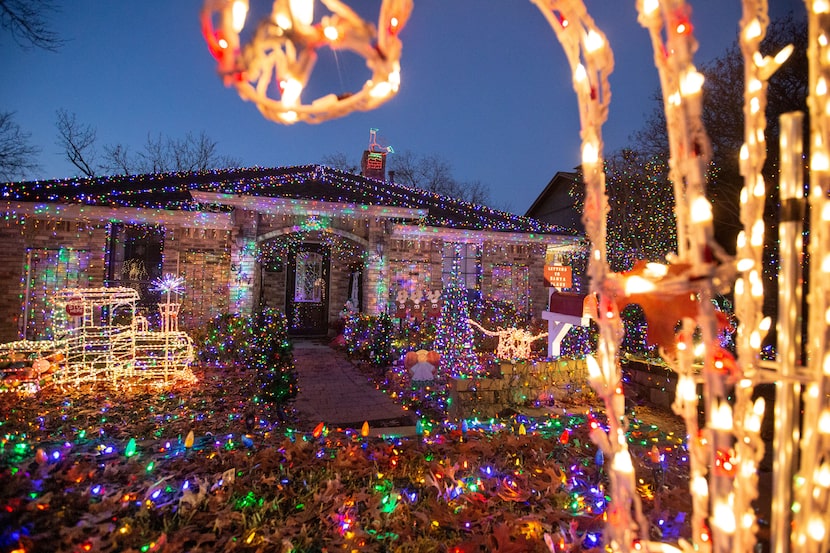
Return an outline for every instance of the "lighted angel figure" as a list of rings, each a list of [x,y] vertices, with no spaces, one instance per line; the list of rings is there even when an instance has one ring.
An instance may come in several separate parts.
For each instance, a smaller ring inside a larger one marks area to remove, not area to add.
[[[534,341],[549,336],[547,332],[535,335],[524,329],[513,327],[505,329],[498,327],[496,331],[487,330],[470,318],[467,322],[489,336],[497,336],[499,339],[496,352],[496,356],[500,359],[507,359],[524,360],[529,358],[531,353],[531,345]]]
[[[440,360],[440,356],[437,352],[424,350],[423,349],[415,352],[408,352],[404,359],[404,365],[410,372],[413,385],[422,388],[429,386],[434,381],[436,368]]]

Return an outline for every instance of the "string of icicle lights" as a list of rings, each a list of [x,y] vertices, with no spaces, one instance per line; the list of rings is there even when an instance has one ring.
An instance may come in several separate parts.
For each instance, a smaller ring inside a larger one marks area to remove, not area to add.
[[[390,182],[380,181],[318,165],[273,168],[246,168],[124,176],[114,176],[86,179],[69,179],[29,182],[0,186],[0,201],[51,202],[67,202],[75,204],[195,211],[226,208],[199,204],[190,197],[189,190],[268,197],[307,199],[348,204],[428,209],[429,213],[420,223],[428,226],[548,234],[573,234],[573,231],[517,215],[435,193]]]

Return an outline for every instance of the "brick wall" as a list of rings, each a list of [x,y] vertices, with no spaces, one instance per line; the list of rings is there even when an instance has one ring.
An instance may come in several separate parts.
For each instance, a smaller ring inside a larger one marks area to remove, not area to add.
[[[330,275],[328,313],[328,319],[330,323],[338,320],[348,298],[349,292],[349,284],[351,273],[348,266],[342,263],[338,263],[338,259],[332,258],[330,266]]]
[[[677,373],[664,366],[637,361],[622,360],[621,365],[625,395],[629,398],[639,402],[646,402],[653,405],[669,409],[674,400],[677,381]]]
[[[287,270],[282,264],[267,266],[262,274],[261,289],[261,302],[264,307],[272,308],[284,313],[285,309],[286,287]]]
[[[14,341],[22,337],[22,318],[29,249],[52,250],[67,247],[75,251],[84,250],[90,252],[90,263],[83,274],[69,276],[72,286],[87,287],[103,287],[106,272],[105,257],[109,226],[105,223],[92,223],[79,221],[39,220],[31,219],[8,219],[0,229],[0,290],[0,315],[6,323],[0,327],[0,342]],[[228,311],[229,233],[224,230],[189,229],[168,229],[165,235],[163,273],[181,275],[186,279],[184,292],[181,297],[180,328],[184,330],[197,327],[216,314]]]
[[[163,273],[177,274],[185,279],[184,292],[180,297],[181,305],[179,320],[179,327],[185,331],[198,328],[217,315],[229,311],[229,283],[231,262],[230,249],[231,231],[212,229],[180,228],[167,230],[165,239]]]
[[[25,273],[26,257],[26,248],[25,241],[20,238],[23,225],[13,221],[7,221],[5,225],[0,228],[0,243],[5,244],[0,250],[0,318],[3,322],[0,326],[0,341],[5,342],[16,340],[20,338],[18,325],[20,320],[23,293],[22,280]]]
[[[587,367],[584,360],[562,359],[531,363],[503,363],[500,368],[500,376],[496,378],[480,378],[452,379],[450,389],[450,416],[456,419],[469,418],[489,419],[508,409],[554,404],[558,400],[587,386]]]

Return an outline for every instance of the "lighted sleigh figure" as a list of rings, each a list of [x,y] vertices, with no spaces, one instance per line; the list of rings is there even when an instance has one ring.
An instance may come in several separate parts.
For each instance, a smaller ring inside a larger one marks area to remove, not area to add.
[[[116,387],[129,384],[150,383],[164,385],[182,381],[189,382],[196,381],[189,367],[194,359],[193,342],[187,333],[178,330],[178,304],[170,302],[170,294],[179,291],[182,282],[175,279],[171,288],[169,278],[155,282],[156,288],[166,293],[166,302],[158,305],[163,318],[161,331],[150,330],[148,320],[137,312],[138,291],[127,287],[71,288],[58,291],[54,299],[56,324],[60,328],[54,341],[19,341],[0,345],[0,357],[11,363],[8,391],[32,393],[47,385],[78,386],[84,383],[102,382]],[[15,370],[14,363],[24,365]]]

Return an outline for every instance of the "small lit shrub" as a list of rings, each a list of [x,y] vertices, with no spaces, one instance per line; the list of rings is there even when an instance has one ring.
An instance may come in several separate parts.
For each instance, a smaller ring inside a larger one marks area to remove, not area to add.
[[[198,359],[204,363],[240,367],[254,372],[261,399],[274,402],[282,402],[295,396],[297,392],[295,367],[293,363],[292,346],[287,333],[287,321],[283,313],[272,309],[265,309],[254,317],[226,314],[217,316],[201,330],[193,333]]]
[[[385,314],[373,316],[361,313],[352,315],[347,318],[344,330],[344,336],[347,352],[352,359],[365,361],[376,366],[390,365],[392,358],[392,344],[394,328],[391,318]]]

